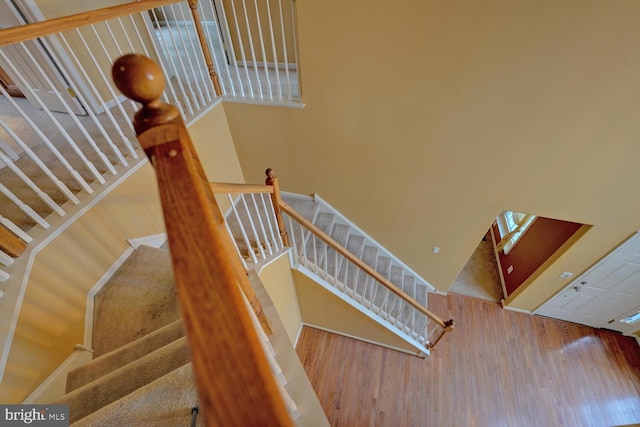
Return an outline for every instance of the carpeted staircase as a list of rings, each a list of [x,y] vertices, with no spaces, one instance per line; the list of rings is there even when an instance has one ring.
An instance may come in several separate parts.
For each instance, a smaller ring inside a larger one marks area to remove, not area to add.
[[[188,426],[191,421],[191,409],[197,405],[197,394],[193,380],[186,340],[179,315],[168,251],[141,245],[108,281],[95,299],[93,344],[95,357],[91,362],[68,373],[66,394],[58,403],[69,403],[71,424],[75,426],[137,426],[142,425],[165,426]]]
[[[94,306],[93,346],[94,360],[68,373],[66,394],[55,403],[69,404],[71,426],[137,426],[171,427],[190,426],[192,421],[192,409],[199,405],[186,338],[183,331],[174,284],[171,260],[167,250],[141,245],[118,269],[95,297]],[[296,403],[291,413],[295,425],[302,427],[327,426],[326,418],[271,300],[255,271],[251,271],[249,277],[273,331],[268,340],[281,369],[279,382]],[[203,416],[198,416],[196,425],[203,425]]]

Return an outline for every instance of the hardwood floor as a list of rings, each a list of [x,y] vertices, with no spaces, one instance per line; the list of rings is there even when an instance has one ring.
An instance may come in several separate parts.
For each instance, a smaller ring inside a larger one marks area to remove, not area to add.
[[[427,359],[421,359],[305,326],[298,342],[297,351],[332,425],[349,427],[372,426],[512,426],[615,426],[640,422],[640,348],[635,340],[615,333],[541,317],[504,310],[497,303],[451,294],[447,296],[431,295],[430,308],[444,318],[455,318],[456,327]]]

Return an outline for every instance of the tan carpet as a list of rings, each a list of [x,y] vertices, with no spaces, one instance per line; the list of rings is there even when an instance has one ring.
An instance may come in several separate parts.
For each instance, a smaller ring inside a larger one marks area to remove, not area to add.
[[[176,295],[169,252],[164,250],[141,245],[125,262],[95,297],[93,341],[94,357],[107,353],[148,334],[180,318],[179,308]]]
[[[503,298],[500,280],[491,240],[490,236],[487,234],[486,239],[481,241],[448,291],[459,294],[497,302]]]

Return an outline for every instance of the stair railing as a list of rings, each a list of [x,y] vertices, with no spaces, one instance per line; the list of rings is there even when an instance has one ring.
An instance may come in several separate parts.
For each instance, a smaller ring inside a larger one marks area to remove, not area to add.
[[[207,425],[242,426],[263,426],[266,421],[273,426],[291,426],[292,422],[264,351],[238,282],[242,276],[237,274],[240,261],[232,252],[233,245],[225,227],[223,217],[182,120],[176,108],[159,100],[164,87],[162,71],[154,62],[140,55],[127,55],[117,60],[113,67],[113,77],[120,91],[143,106],[135,116],[134,125],[140,143],[155,169],[174,269],[176,288],[189,344],[202,413]]]
[[[266,248],[270,245],[269,235],[280,234],[279,244],[290,241],[296,261],[339,290],[374,312],[399,330],[430,350],[434,348],[448,332],[453,330],[454,320],[444,321],[411,296],[313,224],[281,199],[278,180],[272,169],[266,169],[266,185],[210,183],[213,192],[219,195],[225,194],[230,205],[228,217],[231,225],[228,229],[231,236],[242,235],[241,243],[235,242],[238,254],[245,259],[245,269],[248,262],[258,263],[269,258]],[[259,233],[256,223],[269,224],[269,232]],[[270,195],[272,203],[264,203],[266,194]],[[256,203],[256,195],[262,196],[262,203]],[[289,234],[284,221],[288,221]],[[251,248],[247,253],[246,248]]]

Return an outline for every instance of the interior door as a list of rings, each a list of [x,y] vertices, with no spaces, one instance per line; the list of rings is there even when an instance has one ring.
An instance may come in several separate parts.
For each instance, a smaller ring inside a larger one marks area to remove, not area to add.
[[[624,315],[640,306],[640,234],[636,233],[607,256],[575,280],[571,284],[536,311],[537,314],[598,328],[604,328],[618,330],[626,332],[626,326],[618,322]]]
[[[69,90],[69,86],[51,59],[50,55],[42,44],[36,40],[25,43],[21,46],[13,45],[3,47],[0,57],[0,66],[11,80],[35,108],[41,108],[37,101],[39,97],[47,108],[53,111],[67,112],[60,98],[64,100],[74,114],[86,114],[83,107]],[[25,24],[24,20],[13,4],[0,0],[0,29]],[[43,73],[39,72],[38,67],[42,69]]]

